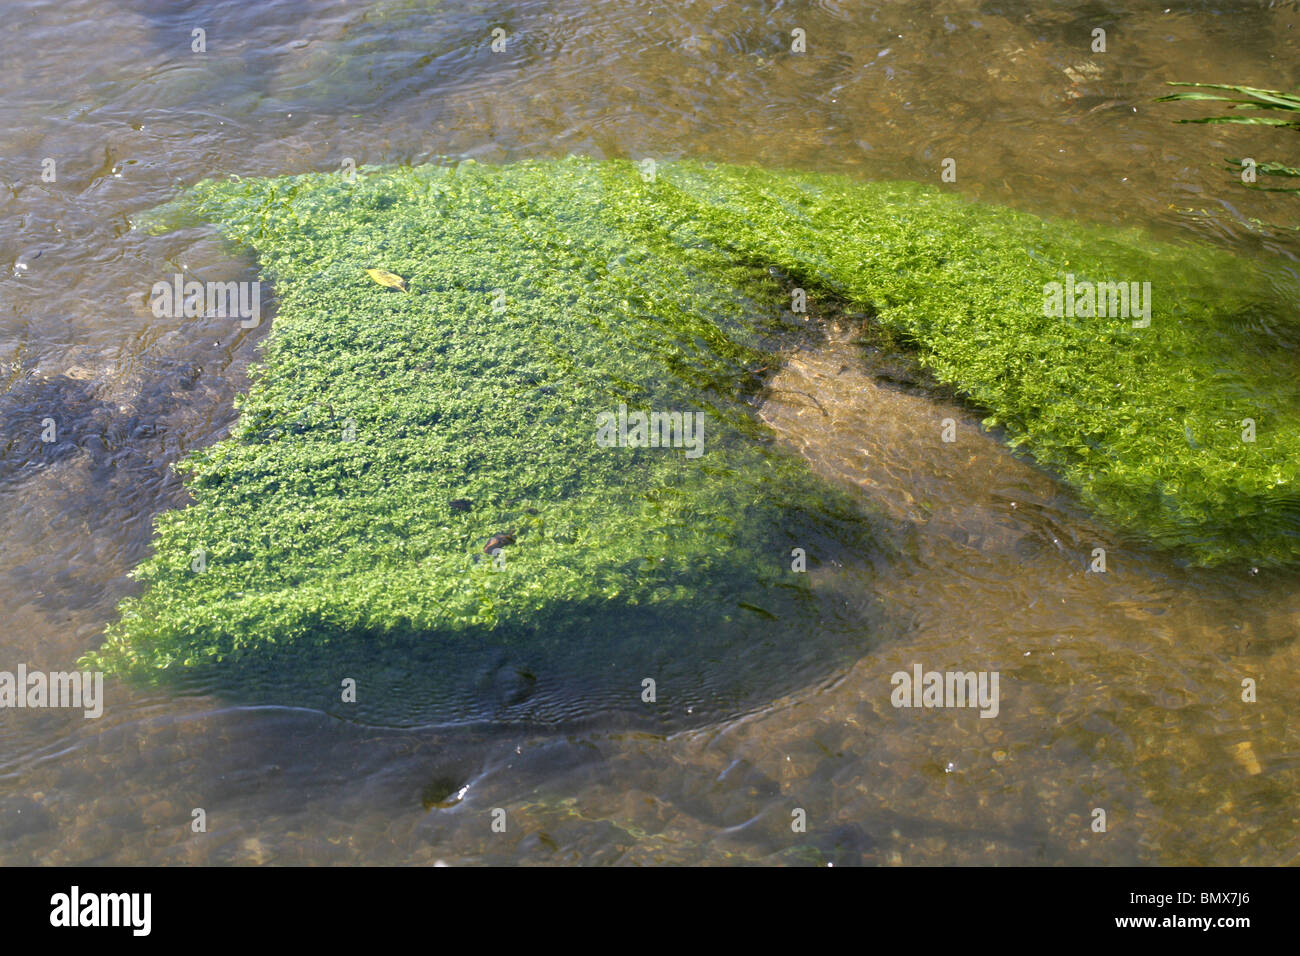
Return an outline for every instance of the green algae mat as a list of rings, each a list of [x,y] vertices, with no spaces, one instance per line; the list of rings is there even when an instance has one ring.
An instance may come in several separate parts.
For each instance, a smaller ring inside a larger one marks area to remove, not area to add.
[[[325,707],[351,677],[359,710],[382,720],[452,719],[621,708],[728,707],[856,651],[820,624],[842,604],[833,568],[873,561],[870,507],[826,486],[775,444],[753,415],[752,399],[798,319],[790,314],[792,285],[864,311],[989,416],[984,424],[1066,480],[1103,518],[1194,563],[1293,564],[1300,556],[1296,286],[1278,271],[1213,249],[1163,244],[1141,234],[1058,222],[968,202],[930,187],[688,162],[661,165],[652,178],[630,163],[572,159],[508,165],[363,169],[353,183],[331,174],[201,182],[151,218],[151,229],[206,222],[256,254],[279,308],[233,434],[182,462],[194,504],[158,517],[155,552],[136,572],[142,584],[88,664],[149,679],[212,674],[268,700],[297,687],[297,699]]]

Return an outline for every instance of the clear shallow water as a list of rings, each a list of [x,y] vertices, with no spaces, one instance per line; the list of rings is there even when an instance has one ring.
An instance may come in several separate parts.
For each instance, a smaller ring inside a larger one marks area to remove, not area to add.
[[[538,155],[691,156],[937,181],[940,160],[956,157],[960,192],[1046,214],[1133,225],[1295,261],[1296,241],[1252,223],[1296,220],[1288,204],[1235,187],[1221,157],[1287,158],[1282,134],[1171,123],[1192,109],[1149,102],[1176,78],[1296,87],[1298,14],[1261,5],[1053,4],[1047,13],[1022,3],[597,4],[97,3],[11,3],[0,43],[0,384],[0,532],[0,668],[61,669],[96,642],[148,546],[151,515],[184,499],[166,463],[224,433],[258,337],[226,319],[156,320],[144,304],[152,282],[182,268],[203,280],[253,278],[252,267],[201,229],[152,238],[129,231],[132,217],[206,175],[261,175],[466,155],[493,162]],[[762,415],[826,477],[856,489],[891,521],[890,559],[855,577],[838,614],[818,625],[870,650],[851,664],[740,717],[666,735],[586,724],[573,732],[475,729],[395,732],[356,726],[311,711],[236,707],[218,698],[147,694],[112,682],[100,721],[58,712],[0,711],[0,859],[4,862],[490,862],[1287,863],[1300,855],[1295,803],[1300,757],[1292,715],[1300,615],[1296,574],[1189,571],[1093,522],[1057,483],[974,433],[974,418],[832,332],[826,345],[797,353],[773,381]],[[888,676],[919,662],[929,669],[1000,670],[1002,712],[894,710]],[[23,454],[52,402],[87,435],[38,468]],[[970,440],[942,446],[936,423],[952,416]],[[793,26],[808,31],[809,54],[785,55]],[[1106,576],[1085,573],[1093,546],[1109,551]],[[1110,53],[1089,52],[1093,26],[1108,29]],[[1240,679],[1258,679],[1259,703],[1239,702]],[[514,38],[503,55],[488,49],[497,24]],[[189,832],[192,807],[208,810],[209,833]],[[808,810],[809,834],[790,833],[792,808]],[[207,29],[208,54],[190,53],[192,28]],[[1095,806],[1108,809],[1110,832],[1089,831]],[[507,832],[489,830],[493,807],[508,810]],[[40,181],[42,158],[57,160],[57,182]]]

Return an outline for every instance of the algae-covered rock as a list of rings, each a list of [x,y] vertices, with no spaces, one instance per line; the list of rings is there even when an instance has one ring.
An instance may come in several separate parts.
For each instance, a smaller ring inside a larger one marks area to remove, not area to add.
[[[912,343],[934,375],[992,413],[985,422],[1078,488],[1084,502],[1117,525],[1155,540],[1196,564],[1290,564],[1300,560],[1300,382],[1297,369],[1300,287],[1292,274],[1203,245],[1162,243],[1139,231],[1043,220],[1021,212],[968,202],[934,188],[908,183],[859,184],[833,176],[794,175],[755,169],[709,169],[684,165],[667,171],[661,210],[672,209],[684,235],[723,244],[744,261],[772,262],[806,289],[832,292],[873,315],[897,337]],[[1148,314],[1120,312],[1102,283],[1135,285]]]
[[[805,547],[818,563],[869,550],[862,515],[788,456],[774,452],[745,402],[787,322],[790,299],[767,271],[868,312],[916,350],[935,375],[989,411],[1008,439],[1056,471],[1110,521],[1173,547],[1196,562],[1294,562],[1300,554],[1296,289],[1263,267],[1209,248],[1163,244],[1134,232],[1049,222],[920,186],[685,162],[661,165],[649,182],[629,163],[575,160],[366,170],[352,183],[327,174],[198,184],[159,218],[217,223],[226,235],[255,249],[280,308],[235,433],[185,462],[196,503],[159,517],[156,554],[139,568],[144,594],[128,601],[93,662],[122,673],[222,670],[248,683],[362,668],[416,712],[455,709],[469,684],[449,663],[465,647],[505,648],[509,664],[479,666],[478,680],[508,706],[537,696],[555,669],[603,674],[638,701],[642,679],[673,671],[681,702],[743,693],[727,656],[793,675],[828,652],[810,576],[791,572],[791,548]],[[1150,318],[1051,313],[1047,288],[1065,282],[1150,283]],[[680,414],[703,429],[700,447],[623,447],[624,425],[636,411]],[[509,655],[518,647],[549,648],[530,664]],[[405,292],[376,283],[374,269],[402,278]],[[511,544],[480,553],[496,534]]]
[[[630,167],[569,162],[368,171],[352,185],[332,176],[200,184],[164,213],[211,221],[255,249],[280,306],[234,434],[183,462],[195,503],[158,517],[155,553],[137,571],[144,593],[126,603],[93,662],[113,672],[177,675],[259,699],[313,704],[382,721],[524,716],[557,719],[609,707],[663,715],[735,707],[758,686],[796,678],[832,659],[809,582],[821,566],[870,557],[865,523],[856,507],[813,477],[803,462],[772,448],[748,401],[774,362],[765,345],[785,327],[779,290],[761,270],[738,267],[723,249],[682,249],[641,219],[642,184]],[[792,549],[804,548],[811,575],[792,571]],[[342,705],[341,681],[356,680],[356,707]],[[638,429],[637,413],[655,416],[650,430]],[[380,284],[374,269],[403,279]]]

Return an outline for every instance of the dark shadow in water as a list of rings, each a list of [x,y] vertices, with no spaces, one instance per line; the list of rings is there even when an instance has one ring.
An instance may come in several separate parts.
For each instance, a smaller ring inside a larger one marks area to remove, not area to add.
[[[64,548],[56,563],[48,549],[28,550],[31,559],[7,571],[13,588],[21,589],[54,616],[71,609],[110,608],[123,596],[123,581],[105,572],[104,560],[118,563],[123,573],[147,554],[153,517],[162,510],[184,505],[189,494],[170,466],[194,444],[210,441],[236,417],[230,403],[237,380],[225,366],[209,374],[197,360],[199,348],[180,344],[167,354],[141,356],[140,367],[123,379],[121,370],[103,370],[103,380],[59,374],[44,378],[24,376],[0,396],[0,507],[30,509]],[[206,325],[195,323],[191,336],[202,340]]]
[[[818,528],[805,521],[794,539],[774,528],[771,569],[748,569],[720,581],[673,580],[674,590],[692,596],[656,607],[628,605],[619,601],[555,602],[538,619],[523,626],[470,629],[454,633],[344,632],[319,628],[293,645],[266,645],[246,657],[163,677],[173,691],[216,695],[235,703],[304,707],[360,724],[387,727],[467,726],[573,730],[590,727],[668,732],[733,716],[824,678],[866,652],[869,638],[861,621],[876,617],[865,596],[846,592],[845,565],[860,582],[878,556],[870,523],[857,514],[823,515]],[[809,554],[807,575],[789,571],[789,540],[798,541]],[[355,702],[343,700],[346,679],[355,681]],[[758,578],[772,581],[757,599],[752,584]]]
[[[112,408],[97,398],[87,383],[61,376],[46,380],[28,380],[0,395],[0,423],[4,424],[0,437],[0,494],[32,476],[41,469],[76,456],[83,450],[102,461],[107,450],[102,434],[112,418]],[[127,427],[135,427],[144,424],[137,422]]]

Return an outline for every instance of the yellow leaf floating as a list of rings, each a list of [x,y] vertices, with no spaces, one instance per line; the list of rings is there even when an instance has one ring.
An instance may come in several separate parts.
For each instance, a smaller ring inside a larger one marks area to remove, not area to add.
[[[401,277],[387,270],[370,268],[365,270],[370,277],[377,283],[386,287],[400,290],[406,292],[407,288],[405,280]]]

